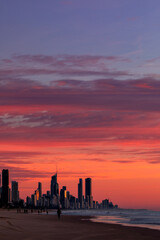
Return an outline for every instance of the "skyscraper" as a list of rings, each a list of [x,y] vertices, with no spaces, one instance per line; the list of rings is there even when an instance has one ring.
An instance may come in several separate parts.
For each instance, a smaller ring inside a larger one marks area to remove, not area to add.
[[[42,196],[42,183],[40,182],[38,182],[38,186],[39,194],[39,198],[43,197]]]
[[[39,201],[39,190],[37,189],[36,191],[35,189],[36,201]]]
[[[2,204],[3,206],[7,206],[9,199],[9,173],[8,169],[3,169],[2,172]]]
[[[2,191],[1,182],[1,173],[0,175],[0,202],[1,200]]]
[[[85,200],[88,204],[88,207],[92,208],[93,204],[92,205],[93,200],[92,195],[92,183],[91,178],[86,178],[85,181]]]
[[[78,201],[80,204],[80,208],[82,208],[83,204],[83,182],[81,178],[79,179],[78,188]]]
[[[60,201],[62,208],[66,208],[67,204],[67,195],[66,186],[63,186],[60,192]]]
[[[51,177],[51,198],[53,198],[54,194],[57,198],[59,194],[59,186],[57,182],[57,173]]]
[[[16,203],[17,202],[19,201],[19,195],[18,186],[18,182],[14,181],[12,181],[12,202]]]

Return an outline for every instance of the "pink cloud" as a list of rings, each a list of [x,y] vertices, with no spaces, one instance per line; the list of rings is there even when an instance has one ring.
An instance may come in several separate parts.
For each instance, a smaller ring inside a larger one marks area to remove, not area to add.
[[[120,62],[130,63],[132,61],[128,58],[126,58],[119,56],[105,56],[79,55],[75,56],[71,55],[59,55],[55,56],[37,55],[15,55],[10,59],[5,59],[1,60],[0,76],[0,80],[5,81],[17,79],[27,77],[31,80],[33,76],[34,77],[43,76],[47,77],[51,76],[55,77],[59,76],[60,77],[82,77],[82,79],[85,77],[93,77],[97,76],[105,78],[114,77],[119,77],[132,76],[129,72],[116,69],[113,65]]]
[[[11,66],[1,69],[0,104],[0,142],[11,144],[26,144],[42,146],[64,146],[71,144],[71,146],[80,145],[93,145],[97,143],[103,143],[119,145],[135,144],[142,144],[152,142],[160,143],[160,136],[159,131],[160,124],[159,120],[160,102],[160,82],[151,77],[139,79],[127,80],[120,80],[120,77],[129,73],[121,71],[112,71],[106,67],[105,70],[102,63],[110,61],[126,61],[116,56],[101,57],[103,56],[69,56],[67,55],[55,57],[39,55],[37,56],[23,55],[25,56],[14,56],[12,60],[17,63],[22,64],[19,68]],[[41,75],[54,74],[68,76],[61,80],[52,81],[48,84],[41,83],[38,81],[30,79],[30,74],[32,77],[39,74]],[[27,165],[27,159],[29,159],[39,155],[30,154],[23,152],[21,157]],[[152,163],[152,158],[145,158],[147,154],[140,152],[128,152],[133,155],[144,155],[141,159]],[[69,76],[88,76],[88,80],[72,80]],[[105,158],[90,157],[88,161],[100,162]],[[7,159],[11,161],[11,155],[2,152],[2,158]],[[18,153],[12,155],[14,164],[18,163]],[[34,68],[33,64],[42,64],[44,68]],[[150,154],[154,157],[154,161],[158,163],[156,152]],[[117,161],[128,161],[125,159],[117,159]],[[96,69],[90,68],[96,64]],[[93,74],[96,80],[91,79]],[[52,69],[53,65],[57,66]],[[118,80],[114,79],[117,76]],[[84,159],[87,159],[85,155]]]
[[[160,61],[160,57],[155,57],[157,58],[153,58],[146,61],[146,63],[155,63]]]

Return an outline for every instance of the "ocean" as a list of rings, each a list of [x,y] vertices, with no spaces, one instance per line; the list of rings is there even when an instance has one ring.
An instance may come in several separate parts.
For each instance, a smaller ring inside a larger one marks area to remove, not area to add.
[[[160,211],[154,211],[142,209],[134,210],[136,209],[94,209],[90,209],[88,210],[62,210],[62,214],[65,215],[89,216],[94,218],[89,219],[94,222],[110,223],[115,224],[120,224],[126,226],[130,226],[143,227],[147,228],[160,230]],[[50,212],[50,214],[56,214],[56,212]]]

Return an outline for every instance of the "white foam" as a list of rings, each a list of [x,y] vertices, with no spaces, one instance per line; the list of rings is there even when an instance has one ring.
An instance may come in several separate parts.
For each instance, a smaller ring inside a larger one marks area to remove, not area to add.
[[[93,221],[107,223],[112,223],[119,224],[127,226],[146,227],[149,228],[156,229],[160,230],[160,211],[141,210],[127,209],[110,209],[112,210],[104,209],[91,209],[87,210],[83,209],[85,210],[63,210],[62,213],[64,215],[68,215],[87,216],[93,216],[97,218],[90,219]],[[57,214],[54,212],[50,212],[50,214]]]

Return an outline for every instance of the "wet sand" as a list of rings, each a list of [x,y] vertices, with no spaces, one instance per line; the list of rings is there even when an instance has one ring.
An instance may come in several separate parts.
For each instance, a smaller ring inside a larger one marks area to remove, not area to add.
[[[17,213],[16,211],[10,210],[11,211],[4,210],[0,210],[0,240],[43,240],[105,240],[155,240],[160,240],[160,231],[142,228],[130,227],[112,224],[96,223],[89,221],[89,217],[69,216],[61,216],[61,220],[57,220],[57,216],[49,215],[45,215]]]

